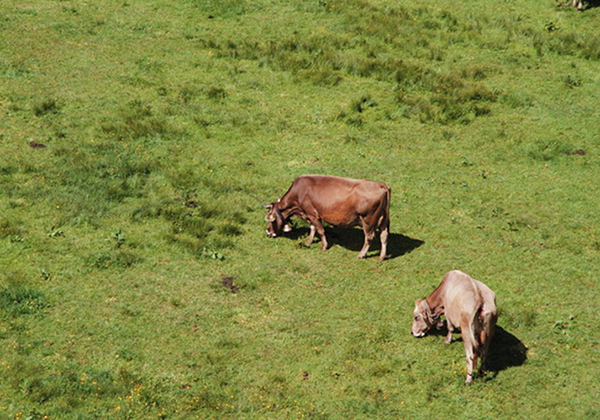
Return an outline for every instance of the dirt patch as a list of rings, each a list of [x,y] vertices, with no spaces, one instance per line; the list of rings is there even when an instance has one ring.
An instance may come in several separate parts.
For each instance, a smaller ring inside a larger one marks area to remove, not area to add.
[[[582,155],[580,156],[586,155],[586,151],[581,149],[577,149],[579,150],[571,151],[564,152],[565,155]]]
[[[39,143],[35,141],[31,141],[27,144],[32,148],[46,148],[47,146],[45,144]]]
[[[232,293],[237,293],[239,292],[239,288],[236,286],[235,286],[233,282],[234,278],[232,277],[223,277],[221,281],[222,285],[229,289]]]

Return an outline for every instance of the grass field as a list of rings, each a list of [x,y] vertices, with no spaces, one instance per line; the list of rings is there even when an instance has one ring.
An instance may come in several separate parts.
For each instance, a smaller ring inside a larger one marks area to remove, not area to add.
[[[561,0],[525,1],[255,0],[97,0],[0,1],[0,419],[414,419],[437,418],[486,419],[596,419],[600,417],[600,214],[597,207],[600,194],[600,7],[578,12]],[[363,241],[361,230],[328,230],[332,249],[302,245],[308,230],[302,221],[287,238],[267,239],[262,205],[282,196],[297,175],[318,173],[384,181],[392,187],[390,258],[379,264],[375,245],[366,260],[355,259]],[[414,339],[409,332],[414,299],[428,295],[449,269],[463,269],[495,290],[500,312],[490,371],[466,388],[464,352],[460,341],[445,347],[442,336]]]

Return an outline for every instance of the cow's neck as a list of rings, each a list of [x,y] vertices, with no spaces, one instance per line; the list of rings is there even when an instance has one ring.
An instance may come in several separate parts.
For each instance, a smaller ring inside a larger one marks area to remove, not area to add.
[[[444,314],[443,290],[446,284],[442,283],[425,299],[427,303],[431,310],[434,317],[438,317]]]
[[[277,207],[285,219],[287,219],[292,216],[295,216],[297,212],[297,206],[294,204],[296,200],[291,199],[289,192],[281,198],[277,204]]]

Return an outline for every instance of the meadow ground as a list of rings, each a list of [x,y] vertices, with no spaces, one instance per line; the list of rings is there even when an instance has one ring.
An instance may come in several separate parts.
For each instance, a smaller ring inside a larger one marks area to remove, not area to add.
[[[577,12],[561,1],[508,1],[269,0],[0,1],[0,418],[13,419],[283,419],[556,418],[597,419],[600,415],[599,295],[600,251],[600,124],[600,7]],[[374,258],[355,260],[363,238],[360,230],[329,230],[333,248],[322,253],[318,244],[302,246],[308,228],[299,221],[293,234],[275,240],[266,238],[263,204],[279,198],[298,174],[319,173],[382,180],[392,187],[390,258],[381,264]],[[464,270],[496,290],[500,311],[498,335],[491,353],[491,372],[464,387],[465,361],[460,341],[444,347],[440,335],[417,340],[409,334],[414,300],[428,295],[450,268]]]

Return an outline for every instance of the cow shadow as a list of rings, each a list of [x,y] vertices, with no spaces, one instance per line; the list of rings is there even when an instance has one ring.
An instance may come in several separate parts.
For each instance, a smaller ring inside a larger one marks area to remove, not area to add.
[[[593,9],[600,6],[600,0],[583,0],[583,8],[580,12],[584,12],[589,9]],[[559,9],[572,10],[576,11],[578,10],[574,8],[572,4],[572,0],[568,0],[564,1],[561,1],[555,5]]]
[[[487,370],[496,374],[501,371],[514,367],[521,366],[526,362],[528,349],[518,338],[501,327],[496,325],[494,338],[490,344],[486,365]]]
[[[485,369],[490,375],[486,378],[491,379],[496,377],[498,373],[509,368],[523,365],[527,359],[527,348],[518,338],[501,327],[496,325],[494,337],[491,342],[488,352]],[[433,328],[427,333],[430,335],[444,337],[447,335],[447,327],[445,321],[440,328]],[[452,341],[454,343],[463,341],[459,333],[460,329],[455,330]]]
[[[600,7],[600,0],[584,0],[583,4],[583,8],[582,12],[586,11],[586,10],[595,8]],[[559,8],[567,9],[571,9],[575,10],[576,9],[572,6],[572,2],[573,1],[569,0],[556,5]]]
[[[337,245],[351,251],[358,252],[361,250],[364,242],[364,234],[362,229],[356,228],[337,228],[328,226],[325,233],[328,241],[329,248]],[[388,237],[387,254],[387,259],[393,259],[407,254],[411,252],[424,244],[424,241],[396,233],[390,233]],[[294,227],[292,231],[284,234],[283,236],[293,240],[297,240],[301,238],[306,238],[310,232],[309,228],[301,227]],[[381,244],[378,233],[372,242],[366,258],[378,257],[381,248]],[[319,236],[315,234],[315,239],[312,246],[321,241]]]
[[[584,1],[584,7],[583,11],[594,8],[600,7],[600,0],[586,0],[588,1]],[[568,4],[570,5],[571,3],[569,0]]]

